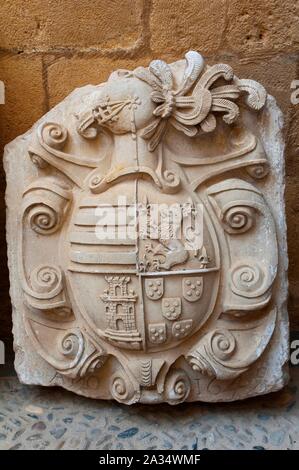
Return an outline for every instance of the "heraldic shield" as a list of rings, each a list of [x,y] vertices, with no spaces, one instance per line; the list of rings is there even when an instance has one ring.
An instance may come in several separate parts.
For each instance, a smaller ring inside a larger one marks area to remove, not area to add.
[[[64,262],[73,295],[77,295],[75,303],[92,323],[92,329],[102,338],[119,349],[147,351],[162,351],[174,347],[185,338],[190,337],[207,319],[213,310],[218,291],[219,265],[218,245],[213,226],[206,212],[201,212],[202,204],[190,202],[190,196],[183,188],[175,194],[162,194],[153,182],[135,178],[116,184],[102,193],[91,196],[85,193],[74,207],[74,212],[68,230],[69,244],[64,251],[69,255]],[[189,237],[196,229],[195,222],[198,226],[196,243]],[[199,229],[205,234],[203,243]]]
[[[212,401],[233,399],[245,375],[254,384],[252,365],[262,358],[275,330],[277,313],[271,290],[276,277],[278,260],[275,222],[259,185],[266,181],[271,169],[261,141],[255,131],[253,114],[263,108],[267,97],[264,88],[254,81],[238,79],[230,66],[222,64],[207,66],[199,53],[190,50],[183,60],[169,65],[160,60],[152,61],[148,68],[139,67],[133,71],[121,70],[112,73],[107,82],[99,86],[87,86],[81,94],[72,93],[63,112],[52,111],[34,127],[29,148],[28,175],[23,193],[18,268],[24,302],[24,326],[34,354],[49,365],[50,385],[57,384],[81,394],[95,398],[112,398],[127,404],[138,402],[149,403],[203,400]]]

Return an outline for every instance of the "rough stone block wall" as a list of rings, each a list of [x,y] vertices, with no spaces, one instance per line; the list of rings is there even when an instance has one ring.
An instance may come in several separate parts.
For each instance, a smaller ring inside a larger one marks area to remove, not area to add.
[[[188,49],[195,49],[201,52],[209,62],[226,62],[234,66],[236,73],[243,78],[252,78],[260,81],[277,100],[285,115],[286,161],[286,198],[290,267],[289,271],[290,291],[289,308],[292,327],[299,330],[299,201],[297,197],[299,190],[299,106],[291,103],[291,82],[299,77],[299,1],[290,0],[76,0],[2,0],[0,4],[0,79],[6,83],[6,104],[0,106],[0,151],[2,155],[3,146],[18,135],[27,131],[34,122],[75,88],[89,83],[96,84],[104,81],[112,70],[119,68],[132,68],[156,58],[172,61],[181,58]],[[5,180],[2,170],[0,182],[1,199],[0,212],[0,293],[0,338],[9,337],[11,328],[8,278],[5,239],[5,206],[4,202]]]

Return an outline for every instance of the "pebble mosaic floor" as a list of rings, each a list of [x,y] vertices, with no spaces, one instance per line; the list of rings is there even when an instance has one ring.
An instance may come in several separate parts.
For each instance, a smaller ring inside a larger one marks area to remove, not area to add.
[[[136,405],[130,407],[112,402],[96,401],[80,397],[58,388],[49,389],[21,385],[15,376],[0,377],[0,450],[14,449],[99,449],[103,450],[118,449],[139,449],[143,450],[182,449],[299,449],[299,368],[291,368],[292,381],[284,390],[271,395],[232,404],[219,405],[187,404],[174,407],[167,405],[150,406]]]

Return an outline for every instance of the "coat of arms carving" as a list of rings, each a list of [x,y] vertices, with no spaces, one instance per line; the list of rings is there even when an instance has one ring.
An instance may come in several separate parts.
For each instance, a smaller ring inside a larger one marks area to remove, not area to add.
[[[8,234],[13,304],[15,308],[17,371],[24,382],[58,385],[93,398],[115,399],[124,403],[179,403],[183,401],[228,401],[278,389],[284,384],[287,343],[287,319],[284,304],[285,246],[283,218],[276,213],[283,200],[270,197],[280,191],[278,156],[271,152],[274,136],[271,122],[271,101],[262,85],[252,80],[238,78],[229,65],[219,64],[209,66],[198,52],[189,51],[183,60],[170,64],[156,59],[146,67],[113,72],[106,83],[77,90],[40,120],[23,140],[7,150],[6,167],[8,175]]]

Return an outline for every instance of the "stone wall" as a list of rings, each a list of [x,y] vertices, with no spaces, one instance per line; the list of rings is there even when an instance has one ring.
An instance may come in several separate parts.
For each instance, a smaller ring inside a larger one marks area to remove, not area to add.
[[[209,62],[226,62],[232,65],[239,76],[259,80],[277,100],[285,115],[286,159],[286,174],[287,178],[286,195],[290,267],[289,271],[290,289],[289,309],[293,329],[299,329],[299,251],[298,247],[299,231],[299,202],[296,197],[299,186],[299,106],[291,103],[291,81],[299,78],[299,3],[292,0],[77,0],[3,0],[0,4],[0,79],[6,83],[6,104],[0,106],[0,153],[5,144],[28,129],[40,117],[77,87],[90,83],[95,84],[104,81],[112,70],[119,68],[133,68],[156,58],[172,61],[181,58],[188,49],[195,49],[201,52]],[[5,239],[5,206],[4,201],[5,181],[3,171],[1,175],[0,238],[0,289],[1,293],[0,312],[0,337],[5,338],[10,335],[10,305]]]

